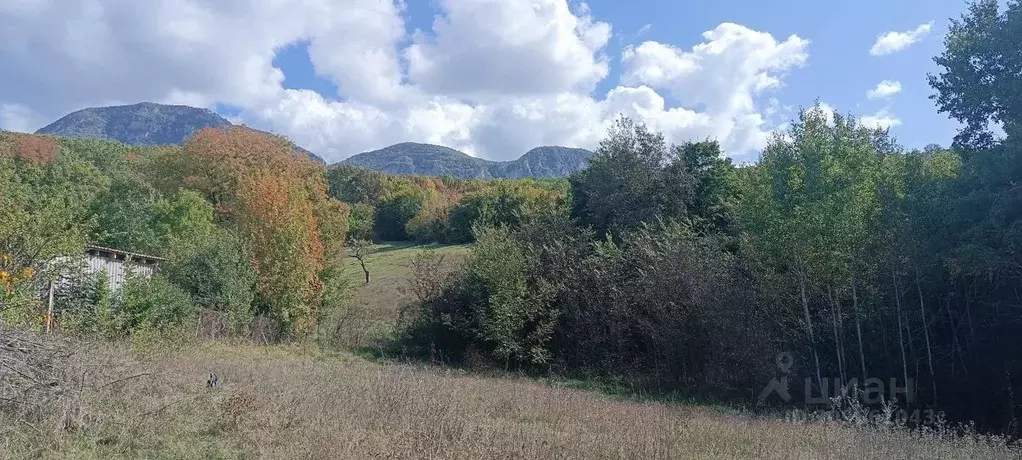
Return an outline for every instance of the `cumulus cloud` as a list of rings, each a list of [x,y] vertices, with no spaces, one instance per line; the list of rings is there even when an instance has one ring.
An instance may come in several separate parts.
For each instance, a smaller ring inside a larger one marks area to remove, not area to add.
[[[624,113],[663,131],[673,142],[710,137],[718,138],[730,156],[741,157],[762,148],[776,126],[770,122],[780,105],[776,100],[760,108],[763,94],[782,85],[786,73],[806,63],[809,42],[794,35],[782,41],[738,24],[724,23],[703,34],[701,42],[687,47],[650,41],[626,49],[621,57],[622,80],[602,96],[593,91],[610,73],[612,58],[605,53],[612,26],[595,18],[587,6],[564,0],[437,0],[438,14],[429,29],[407,32],[408,14],[400,0],[307,0],[248,2],[225,0],[35,0],[0,4],[0,102],[0,128],[29,131],[71,111],[90,106],[151,101],[213,107],[218,103],[240,108],[237,118],[255,127],[279,132],[332,161],[401,141],[438,143],[491,159],[510,159],[537,145],[554,144],[594,148],[615,118]],[[305,42],[314,71],[337,85],[340,94],[319,94],[312,90],[284,88],[284,71],[273,64],[278,49]],[[668,104],[663,95],[673,96],[680,105]]]
[[[43,123],[45,119],[28,107],[18,104],[0,104],[0,129],[21,132],[26,132],[33,131]]]
[[[405,50],[410,80],[430,92],[463,97],[548,94],[572,90],[590,91],[596,83],[606,77],[609,71],[607,59],[600,52],[610,38],[611,28],[609,24],[592,19],[587,8],[581,7],[577,14],[571,11],[564,0],[541,0],[529,2],[498,0],[441,0],[440,5],[445,14],[434,20],[432,35],[423,31],[416,31],[415,42]]]
[[[890,31],[878,36],[876,41],[870,50],[870,54],[874,56],[882,56],[891,54],[900,51],[921,40],[931,31],[934,21],[929,22],[921,25],[912,30],[906,31]]]
[[[779,42],[770,34],[753,30],[738,24],[724,23],[703,34],[705,41],[685,51],[663,43],[648,41],[634,48],[625,49],[622,60],[625,67],[622,82],[645,84],[667,90],[680,99],[683,105],[705,105],[708,111],[748,110],[754,106],[753,96],[766,90],[780,86],[784,73],[793,68],[803,65],[808,57],[808,41],[793,35],[783,42]]]
[[[738,24],[724,23],[703,34],[704,42],[685,50],[667,44],[651,41],[624,50],[622,60],[624,66],[622,82],[627,85],[643,85],[667,91],[678,99],[684,107],[700,109],[701,120],[708,125],[693,129],[698,125],[691,116],[681,116],[686,111],[675,111],[670,118],[678,120],[674,128],[703,132],[718,138],[729,151],[740,152],[761,149],[770,135],[765,128],[766,122],[760,113],[756,103],[757,95],[780,86],[787,72],[804,64],[808,58],[808,41],[793,34],[781,43],[768,33],[756,31]]]
[[[870,99],[883,99],[888,98],[902,91],[902,86],[899,81],[885,80],[878,83],[876,87],[867,91],[867,97]]]
[[[901,125],[902,121],[885,109],[878,112],[872,115],[861,116],[858,121],[863,126],[874,128],[887,129]]]

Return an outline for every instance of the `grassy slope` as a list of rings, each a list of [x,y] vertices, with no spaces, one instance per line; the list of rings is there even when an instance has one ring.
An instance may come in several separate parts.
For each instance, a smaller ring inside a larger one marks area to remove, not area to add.
[[[76,365],[62,365],[70,370],[107,362],[82,393],[82,403],[51,404],[49,417],[33,418],[31,425],[0,417],[0,458],[465,458],[776,458],[833,459],[844,458],[1020,458],[1020,452],[972,441],[868,430],[821,422],[793,422],[725,413],[704,407],[622,400],[591,391],[554,387],[524,378],[483,376],[450,369],[373,362],[347,353],[326,352],[313,346],[257,347],[245,344],[144,342],[138,337],[135,344],[104,344],[77,346]],[[386,244],[368,259],[374,279],[370,285],[360,287],[354,298],[364,319],[390,325],[399,306],[412,300],[406,289],[412,259],[420,248]],[[435,247],[451,261],[464,260],[467,247]],[[219,389],[205,388],[207,373],[216,371],[222,378]],[[353,264],[345,275],[360,283],[361,271]]]
[[[469,253],[470,249],[469,245],[446,246],[437,245],[417,246],[407,243],[384,243],[375,246],[373,252],[367,256],[366,261],[372,279],[369,285],[364,285],[364,274],[355,259],[349,258],[346,263],[344,274],[348,282],[355,286],[360,286],[355,294],[355,305],[387,315],[395,314],[400,306],[412,301],[414,297],[407,289],[411,272],[412,261],[416,253],[425,250],[433,251],[444,256],[449,263],[453,264],[463,260]]]
[[[856,458],[1017,458],[1018,452],[962,441],[950,441],[895,432],[881,432],[817,422],[794,423],[775,419],[730,415],[700,407],[617,400],[593,392],[551,387],[525,379],[482,377],[443,369],[371,362],[345,354],[327,355],[311,347],[259,348],[247,345],[199,344],[151,349],[124,369],[126,378],[143,371],[152,373],[86,391],[83,410],[71,411],[76,431],[62,431],[60,420],[36,421],[31,428],[13,423],[0,442],[0,458],[305,458],[322,459],[401,458],[503,458],[720,458],[821,459]],[[131,360],[127,346],[105,346],[89,351],[87,359]],[[223,377],[219,388],[207,389],[204,381],[210,371],[216,371]]]
[[[444,257],[445,266],[452,267],[464,261],[470,250],[468,245],[444,246],[437,245],[417,246],[407,243],[401,242],[376,245],[373,252],[366,257],[366,264],[371,274],[371,283],[364,285],[364,274],[356,260],[352,258],[348,259],[343,273],[347,281],[354,289],[351,310],[347,312],[339,332],[340,344],[348,347],[357,348],[372,346],[392,331],[401,308],[412,303],[416,299],[410,289],[411,267],[415,255],[424,250],[433,251]]]

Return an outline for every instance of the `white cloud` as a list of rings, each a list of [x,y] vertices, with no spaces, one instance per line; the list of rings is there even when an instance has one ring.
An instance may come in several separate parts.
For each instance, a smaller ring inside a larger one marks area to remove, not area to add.
[[[416,31],[414,43],[405,50],[410,80],[429,92],[466,97],[505,95],[551,94],[571,90],[590,91],[596,83],[606,77],[609,71],[607,59],[600,52],[610,38],[611,25],[592,19],[587,8],[582,7],[576,16],[564,0],[509,1],[505,0],[440,0],[440,5],[444,13],[433,22],[433,34]]]
[[[877,84],[875,88],[867,91],[867,97],[870,99],[882,99],[890,97],[902,91],[902,86],[899,81],[885,80]]]
[[[610,61],[605,51],[612,25],[595,19],[586,6],[561,0],[438,0],[439,15],[429,29],[406,34],[407,13],[401,0],[276,0],[237,2],[230,0],[37,0],[0,7],[0,94],[0,126],[31,130],[71,111],[90,106],[153,101],[213,107],[217,102],[240,108],[238,119],[256,127],[276,131],[334,162],[356,153],[404,141],[438,143],[492,159],[510,159],[539,144],[555,144],[594,148],[618,114],[626,114],[663,131],[674,142],[715,136],[733,157],[747,156],[765,145],[781,103],[774,101],[760,108],[759,100],[768,90],[782,86],[785,73],[806,63],[808,42],[794,35],[783,41],[737,24],[725,23],[703,34],[702,42],[686,48],[650,41],[624,51],[622,81],[605,95],[593,95],[594,87],[608,76]],[[284,70],[272,66],[277,50],[294,43],[308,43],[309,58],[317,74],[337,84],[339,95],[284,88]],[[660,93],[673,95],[682,106],[672,107]]]
[[[896,31],[890,31],[878,36],[876,41],[870,50],[870,54],[874,56],[882,56],[891,54],[900,51],[921,40],[929,33],[934,23],[935,22],[931,21],[917,27],[913,30],[900,32]]]
[[[652,28],[652,24],[645,24],[636,32],[635,36],[636,38],[640,37],[649,33]]]
[[[44,119],[28,107],[18,104],[0,104],[0,129],[9,131],[24,132],[32,132],[37,128],[44,123]]]
[[[648,41],[634,48],[628,47],[623,54],[623,82],[627,84],[646,84],[655,88],[668,90],[680,100],[683,105],[705,105],[708,112],[725,112],[752,109],[754,96],[766,90],[780,86],[783,75],[793,68],[803,65],[808,58],[808,41],[793,35],[783,42],[779,42],[770,34],[753,30],[737,24],[724,23],[703,34],[705,41],[686,51],[658,42]]]
[[[861,125],[871,128],[887,129],[901,125],[902,121],[898,118],[884,109],[872,115],[861,116],[858,120]]]
[[[705,41],[686,50],[650,40],[635,47],[626,48],[623,54],[623,84],[647,85],[653,88],[666,90],[680,101],[683,107],[701,110],[697,112],[670,111],[674,131],[678,137],[712,136],[720,140],[723,147],[731,153],[746,153],[763,148],[773,127],[768,126],[756,103],[757,95],[780,86],[787,72],[804,64],[808,58],[808,41],[793,34],[781,43],[768,33],[756,31],[738,24],[724,23],[703,34]],[[661,128],[670,134],[671,129]],[[689,112],[694,115],[681,115]]]

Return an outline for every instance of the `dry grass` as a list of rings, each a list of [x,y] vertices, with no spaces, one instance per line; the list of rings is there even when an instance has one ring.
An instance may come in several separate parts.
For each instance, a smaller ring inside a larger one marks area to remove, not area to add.
[[[549,387],[527,379],[482,377],[448,370],[373,363],[350,355],[326,355],[311,347],[260,348],[248,345],[196,344],[186,346],[146,347],[143,354],[124,345],[89,348],[80,359],[131,364],[131,374],[152,373],[103,386],[91,384],[82,396],[82,425],[72,428],[18,425],[0,413],[0,426],[8,426],[0,442],[0,457],[9,458],[454,458],[725,458],[906,458],[1019,458],[1019,451],[970,441],[866,430],[831,423],[786,421],[724,414],[707,408],[615,400],[592,392]],[[222,377],[220,388],[207,389],[204,382],[212,370]]]

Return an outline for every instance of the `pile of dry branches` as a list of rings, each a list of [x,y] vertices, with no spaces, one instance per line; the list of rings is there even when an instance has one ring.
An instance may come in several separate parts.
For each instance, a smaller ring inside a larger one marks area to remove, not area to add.
[[[110,368],[95,362],[87,364],[83,357],[90,351],[88,346],[65,339],[28,331],[0,328],[0,421],[26,425],[37,430],[50,429],[75,429],[83,423],[83,395],[89,388],[94,388],[109,378]]]

